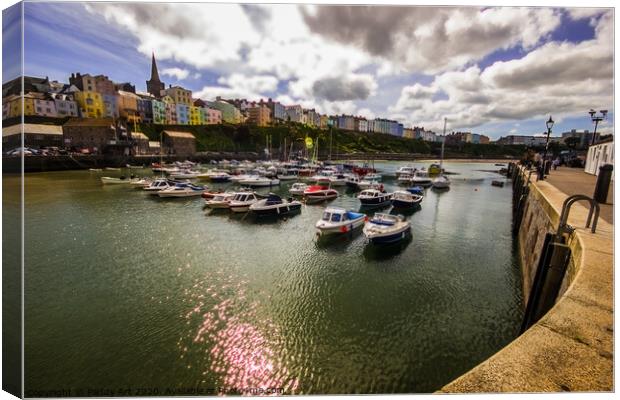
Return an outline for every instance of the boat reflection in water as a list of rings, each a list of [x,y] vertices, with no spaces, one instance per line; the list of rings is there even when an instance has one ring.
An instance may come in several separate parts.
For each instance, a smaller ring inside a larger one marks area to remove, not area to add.
[[[368,261],[381,261],[390,259],[399,256],[409,245],[412,241],[412,235],[408,234],[400,241],[389,244],[378,244],[368,243],[364,248],[362,255]]]

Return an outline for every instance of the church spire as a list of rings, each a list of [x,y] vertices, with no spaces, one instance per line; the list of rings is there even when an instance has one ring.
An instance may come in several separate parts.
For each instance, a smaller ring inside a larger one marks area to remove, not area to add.
[[[161,97],[161,92],[165,87],[165,83],[161,82],[159,76],[155,59],[154,52],[152,54],[152,59],[151,76],[150,80],[146,81],[147,92],[158,98]]]
[[[150,81],[158,81],[160,80],[159,77],[156,62],[154,54],[154,51],[152,54],[152,60],[151,77]]]

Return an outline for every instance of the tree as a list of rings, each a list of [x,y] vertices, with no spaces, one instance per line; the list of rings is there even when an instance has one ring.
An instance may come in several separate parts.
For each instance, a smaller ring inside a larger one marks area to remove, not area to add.
[[[577,137],[568,137],[570,138],[566,138],[564,142],[565,142],[566,146],[573,150],[581,143],[581,139]]]

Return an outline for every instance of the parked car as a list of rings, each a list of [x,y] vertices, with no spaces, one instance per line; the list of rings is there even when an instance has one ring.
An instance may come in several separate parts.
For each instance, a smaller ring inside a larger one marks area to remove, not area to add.
[[[6,152],[5,154],[11,156],[21,156],[22,154],[26,156],[39,154],[39,151],[35,149],[26,147],[20,147],[13,149]]]

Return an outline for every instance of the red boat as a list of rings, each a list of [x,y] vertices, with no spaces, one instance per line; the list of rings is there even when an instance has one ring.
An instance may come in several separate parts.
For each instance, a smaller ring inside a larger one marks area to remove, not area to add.
[[[366,167],[354,167],[352,170],[354,174],[356,174],[361,177],[362,177],[370,173],[376,173],[376,171],[374,168]]]
[[[205,199],[213,199],[213,197],[219,194],[223,193],[223,191],[221,190],[207,190],[202,193],[201,197]]]
[[[338,197],[339,193],[335,190],[327,186],[321,185],[312,185],[306,189],[303,193],[307,203],[311,203],[334,199]]]

